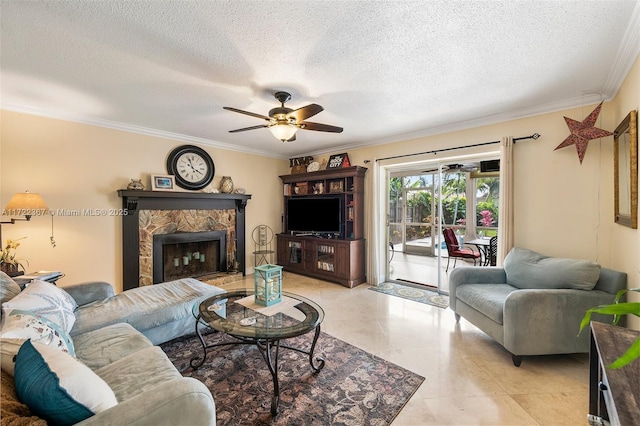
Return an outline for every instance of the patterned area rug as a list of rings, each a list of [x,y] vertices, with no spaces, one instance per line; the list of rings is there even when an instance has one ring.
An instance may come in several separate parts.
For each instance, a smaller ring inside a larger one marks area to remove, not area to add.
[[[326,365],[320,372],[313,374],[308,357],[295,351],[281,349],[279,365],[280,393],[279,413],[275,418],[271,418],[270,409],[273,386],[272,379],[264,360],[254,345],[233,345],[211,350],[204,365],[194,372],[188,363],[193,356],[202,354],[202,347],[196,336],[180,338],[160,346],[182,374],[200,380],[210,389],[216,404],[217,425],[230,425],[389,425],[425,379],[423,377],[324,333],[320,334],[314,355],[325,358]],[[306,349],[310,348],[313,332],[286,341],[287,345]],[[204,339],[209,344],[232,339],[220,333],[211,333]]]
[[[449,307],[449,300],[448,296],[442,295],[434,291],[431,291],[423,287],[421,288],[416,285],[408,285],[389,282],[385,282],[377,286],[372,286],[368,289],[382,293],[399,297],[410,300],[435,306],[443,309]]]

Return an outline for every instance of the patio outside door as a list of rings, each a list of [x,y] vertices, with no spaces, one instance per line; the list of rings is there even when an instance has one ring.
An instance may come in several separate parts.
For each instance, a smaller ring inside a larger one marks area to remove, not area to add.
[[[499,173],[480,173],[476,164],[464,164],[432,165],[428,171],[395,171],[389,174],[389,190],[388,240],[390,244],[388,256],[386,280],[414,283],[435,287],[442,293],[448,294],[448,275],[445,271],[448,253],[441,237],[442,227],[449,227],[454,229],[461,243],[480,237],[489,237],[497,235],[499,195]],[[458,261],[456,266],[465,266],[465,261]]]
[[[400,175],[392,177],[389,182],[390,188],[389,211],[389,240],[391,244],[389,257],[394,256],[390,261],[387,273],[388,279],[414,283],[437,287],[437,246],[439,241],[437,213],[439,190],[438,186],[439,178],[437,169],[426,172]]]

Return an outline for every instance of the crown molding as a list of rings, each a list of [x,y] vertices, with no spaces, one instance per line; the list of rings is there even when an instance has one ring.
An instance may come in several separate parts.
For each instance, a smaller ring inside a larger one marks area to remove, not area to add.
[[[273,152],[246,148],[240,146],[203,138],[165,131],[124,123],[95,118],[77,114],[72,114],[64,112],[54,112],[28,106],[8,103],[2,103],[2,109],[9,111],[39,116],[100,127],[123,131],[184,142],[199,144],[221,149],[264,156],[274,158],[283,159],[284,157]]]
[[[603,87],[603,91],[608,97],[613,98],[617,93],[636,60],[640,54],[640,2],[637,2],[631,17],[629,24],[626,29],[615,59],[613,63],[609,74]]]
[[[342,150],[356,149],[404,141],[408,141],[431,136],[481,127],[545,114],[577,108],[587,105],[597,104],[603,101],[610,101],[611,98],[603,99],[603,94],[595,93],[585,93],[579,97],[517,110],[513,110],[505,113],[491,115],[475,119],[462,121],[445,125],[432,127],[413,132],[400,134],[374,140],[364,143],[347,144],[340,147],[334,147],[329,150],[322,150],[306,153],[304,155],[321,155]],[[532,133],[536,130],[532,128]]]

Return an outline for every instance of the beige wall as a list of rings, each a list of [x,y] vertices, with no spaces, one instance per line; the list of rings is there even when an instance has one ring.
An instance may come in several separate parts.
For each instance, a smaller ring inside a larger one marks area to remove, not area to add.
[[[541,139],[517,142],[515,149],[515,244],[550,255],[589,259],[629,274],[629,287],[639,287],[639,258],[640,232],[613,223],[613,179],[612,136],[591,141],[582,165],[573,146],[553,151],[569,134],[563,116],[582,121],[596,105],[396,143],[349,150],[351,164],[372,167],[364,160],[496,140],[504,136],[526,136],[536,132],[542,135]],[[4,206],[12,194],[26,189],[41,193],[51,209],[118,208],[121,204],[115,190],[125,187],[130,178],[143,176],[148,185],[148,174],[165,172],[164,163],[168,152],[182,142],[45,118],[3,111],[0,150],[0,204]],[[86,280],[98,279],[113,282],[121,289],[120,217],[55,217],[54,228],[58,247],[54,249],[48,245],[51,225],[49,218],[34,218],[32,222],[3,226],[3,239],[28,236],[19,250],[31,260],[30,269],[62,269],[67,275],[60,285]],[[247,232],[260,223],[270,224],[277,233],[281,228],[282,197],[279,175],[289,173],[288,161],[232,152],[204,146],[216,162],[216,185],[222,175],[231,175],[237,187],[244,187],[253,197],[247,208]],[[596,126],[612,131],[631,109],[640,109],[640,65],[638,60],[613,102],[605,102]],[[465,151],[461,150],[409,159],[433,160],[497,149],[497,145]],[[369,206],[372,202],[371,173],[367,173]],[[248,266],[252,265],[250,234],[247,243]],[[640,322],[635,320],[634,327],[640,329]]]
[[[613,137],[591,140],[584,159],[580,164],[575,148],[570,147],[554,150],[569,134],[563,116],[582,121],[597,105],[589,105],[584,107],[552,113],[397,143],[359,149],[349,151],[351,164],[363,165],[366,160],[499,140],[504,136],[520,137],[538,133],[543,136],[537,140],[526,140],[517,143],[514,150],[515,177],[515,245],[532,249],[548,255],[594,260],[604,266],[628,273],[628,288],[640,287],[640,232],[614,223],[613,180]],[[614,100],[603,105],[596,126],[612,132],[631,110],[638,110],[640,105],[640,59],[638,59]],[[496,149],[495,144],[485,147],[385,161],[380,164],[386,164],[422,160],[428,161],[439,160],[446,164],[448,157],[463,156]],[[640,319],[630,318],[632,328],[640,329]],[[372,187],[372,175],[367,173],[368,189]],[[632,293],[629,300],[640,300],[638,293]],[[367,195],[370,207],[373,194],[369,191]]]
[[[125,188],[131,178],[141,178],[149,189],[149,174],[166,174],[165,161],[170,150],[184,142],[6,111],[2,111],[2,124],[0,150],[1,183],[0,204],[3,208],[14,193],[27,190],[40,193],[51,209],[120,209],[122,200],[117,196],[117,189]],[[102,280],[114,283],[118,290],[122,290],[121,217],[54,216],[55,248],[50,246],[51,222],[50,217],[34,217],[30,223],[23,222],[2,226],[2,239],[28,237],[20,243],[19,253],[30,261],[28,270],[62,270],[67,276],[59,282],[61,286],[88,280]],[[288,161],[217,149],[199,145],[210,153],[217,167],[213,186],[217,187],[221,176],[227,175],[233,178],[236,187],[245,188],[247,193],[252,195],[246,210],[247,232],[247,267],[253,266],[251,231],[256,225],[265,223],[280,231],[282,204],[280,175],[289,172]]]
[[[397,144],[397,150],[391,151],[388,146],[372,147],[349,152],[351,161],[361,165],[364,160],[405,153],[430,151],[454,145],[458,146],[500,140],[502,136],[522,137],[536,133],[543,135],[537,140],[518,141],[514,149],[515,177],[515,244],[550,255],[591,259],[610,266],[612,261],[611,236],[613,209],[612,193],[613,182],[612,137],[594,140],[589,145],[584,161],[580,165],[575,148],[569,147],[553,151],[569,134],[562,115],[580,120],[592,111],[594,105],[578,109],[549,114],[468,130],[433,136]],[[490,145],[483,148],[453,151],[420,157],[426,160],[440,159],[443,163],[452,162],[447,158],[486,151],[499,151],[499,145]],[[616,120],[610,104],[605,104],[598,123],[599,128],[614,129]]]
[[[612,260],[611,264],[614,269],[626,271],[629,275],[629,288],[640,288],[640,230],[636,229],[632,229],[618,225],[612,226],[612,233],[611,237],[613,242],[612,253]],[[640,58],[639,58],[626,78],[613,103],[615,108],[616,123],[621,122],[631,110],[640,110]],[[640,318],[629,316],[631,327],[640,330]],[[628,300],[640,302],[640,293],[631,292]]]

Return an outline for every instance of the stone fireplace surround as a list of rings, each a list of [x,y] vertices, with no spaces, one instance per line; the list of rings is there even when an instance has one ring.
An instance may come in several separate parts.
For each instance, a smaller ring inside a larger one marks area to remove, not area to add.
[[[228,240],[226,246],[227,260],[234,256],[243,275],[245,270],[245,205],[252,195],[242,194],[214,194],[194,192],[179,192],[118,190],[118,195],[123,199],[123,207],[128,213],[122,217],[123,229],[123,290],[153,284],[153,234],[167,234],[179,232],[226,231]]]

